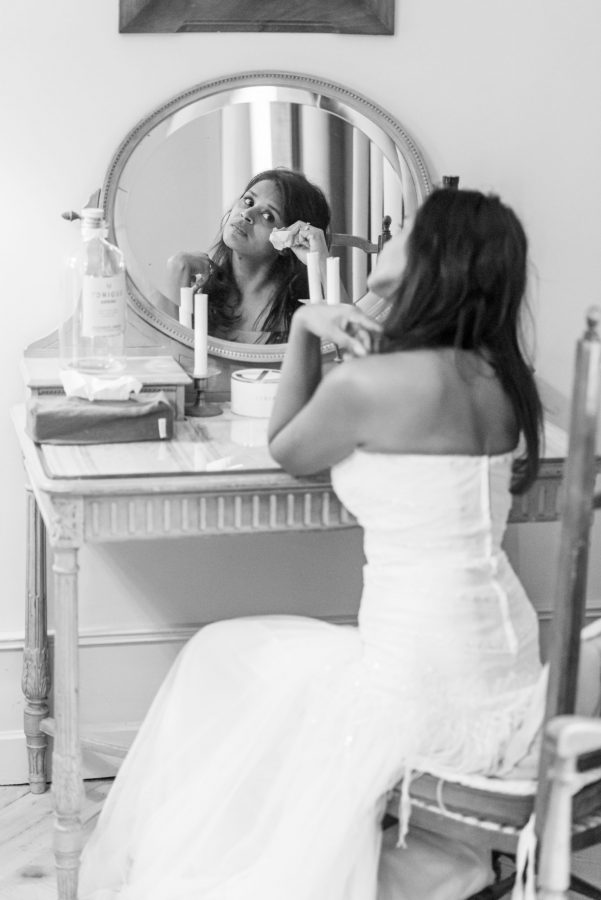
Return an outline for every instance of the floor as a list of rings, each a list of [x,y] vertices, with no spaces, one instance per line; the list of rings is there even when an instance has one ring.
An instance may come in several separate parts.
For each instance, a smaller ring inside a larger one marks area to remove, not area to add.
[[[26,785],[0,787],[0,900],[56,900],[56,892],[53,859],[51,850],[52,836],[52,800],[50,791],[40,795],[31,795]],[[86,796],[83,815],[85,833],[90,833],[112,782],[110,779],[86,782]],[[575,857],[574,871],[601,888],[601,848],[594,848]],[[569,895],[576,900],[577,895]]]
[[[27,785],[0,787],[0,900],[57,900],[52,849],[52,797],[50,791],[36,795],[30,794]],[[84,827],[88,834],[91,830],[112,782],[112,780],[86,781],[86,796],[83,814]]]

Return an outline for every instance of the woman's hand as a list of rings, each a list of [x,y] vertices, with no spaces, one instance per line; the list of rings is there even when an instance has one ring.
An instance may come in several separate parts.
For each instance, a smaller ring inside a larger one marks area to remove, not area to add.
[[[179,287],[189,287],[194,285],[195,275],[203,275],[205,282],[210,274],[212,263],[210,258],[206,252],[180,251],[168,258],[166,266],[168,282],[173,301],[179,304]]]
[[[306,265],[308,251],[318,251],[321,258],[325,259],[328,255],[328,250],[324,232],[319,228],[300,220],[284,229],[274,229],[271,234],[275,233],[280,240],[271,240],[277,248],[279,243],[283,249],[288,248]]]
[[[330,305],[326,304],[309,304],[298,309],[293,318],[290,340],[293,340],[295,331],[301,330],[318,338],[322,341],[329,341],[335,343],[343,356],[358,357],[365,357],[371,352],[375,339],[382,333],[382,326],[353,305],[349,304]]]

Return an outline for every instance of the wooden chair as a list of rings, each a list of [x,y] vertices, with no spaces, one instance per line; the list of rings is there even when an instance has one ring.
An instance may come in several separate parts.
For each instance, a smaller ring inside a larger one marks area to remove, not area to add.
[[[371,259],[375,259],[382,249],[384,245],[392,236],[390,229],[391,216],[385,215],[382,222],[382,230],[375,242],[352,234],[336,233],[331,233],[331,249],[339,251],[335,254],[340,257],[342,279],[349,297],[358,298],[366,292],[366,280],[372,266]],[[363,251],[358,253],[352,251]]]
[[[577,792],[581,772],[601,764],[601,720],[575,716],[557,716],[547,724],[545,737],[546,753],[549,761],[547,806],[541,831],[538,871],[538,900],[567,900],[570,887],[588,896],[599,896],[599,892],[588,893],[583,889],[581,881],[571,878],[570,859],[572,850],[573,814],[572,796]],[[601,840],[601,817],[597,815],[597,840]]]
[[[568,451],[563,478],[561,531],[543,735],[542,749],[531,777],[519,777],[519,766],[508,778],[413,772],[410,785],[411,823],[429,831],[490,848],[497,881],[471,899],[490,900],[507,895],[516,880],[515,871],[502,878],[502,857],[518,858],[518,870],[525,854],[530,860],[524,896],[534,898],[534,859],[538,857],[541,897],[564,898],[568,889],[596,900],[601,900],[601,890],[569,874],[569,854],[601,842],[601,720],[574,717],[582,628],[584,616],[589,541],[594,507],[600,505],[593,494],[597,467],[596,444],[601,388],[601,345],[598,333],[601,311],[593,308],[587,316],[587,331],[577,344]],[[393,813],[402,787],[398,786],[389,809]],[[601,634],[600,621],[587,629]]]
[[[331,233],[331,246],[336,247],[350,247],[362,250],[367,254],[378,254],[382,249],[384,245],[392,236],[390,229],[391,221],[391,217],[387,215],[383,217],[382,226],[382,230],[375,243],[367,239],[350,234],[336,233]]]

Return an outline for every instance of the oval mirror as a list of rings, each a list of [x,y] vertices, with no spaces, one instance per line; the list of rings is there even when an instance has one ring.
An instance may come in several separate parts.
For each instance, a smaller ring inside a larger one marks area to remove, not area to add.
[[[399,123],[371,101],[342,86],[305,75],[282,72],[247,72],[200,84],[163,103],[132,129],[114,154],[106,175],[101,195],[111,238],[125,252],[130,300],[138,314],[160,332],[192,348],[194,331],[179,322],[179,297],[174,297],[167,273],[167,261],[175,252],[210,250],[217,239],[222,219],[254,173],[284,165],[301,171],[324,190],[332,210],[332,233],[351,234],[377,242],[385,214],[391,217],[393,233],[409,221],[431,186],[427,167],[415,143]],[[276,362],[283,358],[285,344],[247,344],[209,337],[209,353],[237,361]],[[371,257],[361,249],[334,246],[331,251],[341,257],[341,276],[349,295],[356,299],[364,292]]]

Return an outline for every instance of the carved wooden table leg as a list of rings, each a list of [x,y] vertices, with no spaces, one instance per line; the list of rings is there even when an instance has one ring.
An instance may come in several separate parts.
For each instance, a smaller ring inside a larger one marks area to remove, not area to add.
[[[32,492],[28,487],[27,495],[26,594],[25,640],[23,657],[22,688],[25,698],[24,727],[28,757],[29,785],[32,793],[43,793],[46,789],[46,765],[47,737],[40,729],[40,722],[48,716],[48,698],[50,683],[47,625],[46,558],[45,527]]]
[[[56,625],[54,671],[55,691],[54,695],[55,729],[52,786],[55,808],[54,848],[58,887],[58,900],[76,900],[79,860],[82,843],[81,813],[83,805],[83,788],[79,731],[78,686],[78,647],[77,548],[55,548],[53,566],[55,590]]]

